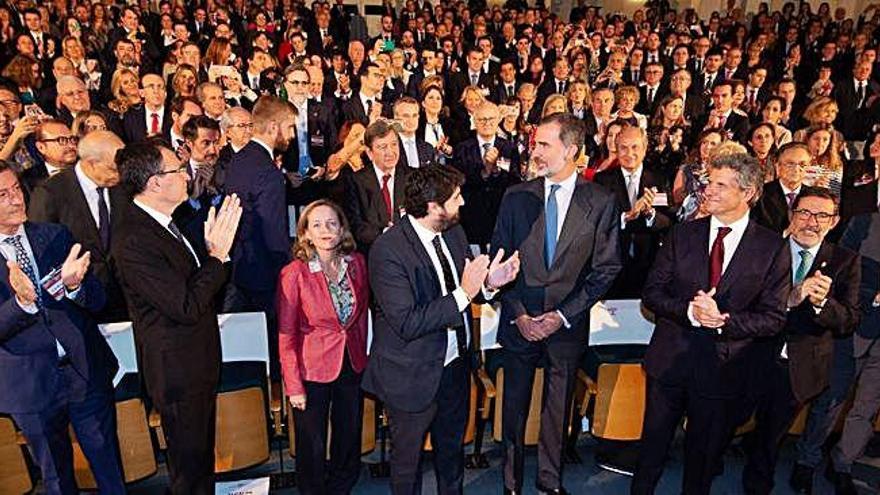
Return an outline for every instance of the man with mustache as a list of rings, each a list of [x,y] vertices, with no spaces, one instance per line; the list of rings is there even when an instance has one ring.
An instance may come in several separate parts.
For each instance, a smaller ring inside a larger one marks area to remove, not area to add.
[[[764,346],[766,368],[754,368],[754,385],[748,388],[758,393],[742,411],[741,420],[746,421],[751,414],[754,404],[758,404],[755,413],[757,425],[746,444],[748,457],[743,476],[744,491],[749,494],[766,495],[772,491],[775,467],[780,445],[800,409],[811,401],[818,414],[811,412],[807,427],[798,444],[799,455],[791,477],[791,487],[800,493],[809,493],[812,485],[813,471],[821,460],[821,448],[835,421],[839,408],[846,397],[848,380],[837,378],[841,355],[845,359],[852,351],[852,340],[848,337],[859,321],[858,300],[861,269],[856,253],[827,241],[826,236],[839,222],[837,199],[828,189],[804,186],[792,204],[789,214],[790,222],[788,243],[792,258],[792,289],[788,297],[786,322],[781,338],[766,342]],[[786,346],[787,361],[779,357],[783,342]]]

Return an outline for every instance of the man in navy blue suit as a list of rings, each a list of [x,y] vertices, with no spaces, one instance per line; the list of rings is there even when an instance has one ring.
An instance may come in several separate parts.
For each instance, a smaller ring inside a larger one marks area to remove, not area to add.
[[[7,263],[0,266],[0,370],[0,412],[10,414],[27,439],[32,456],[41,469],[45,488],[49,494],[78,492],[74,476],[72,449],[68,429],[72,425],[102,493],[125,493],[116,435],[115,410],[111,380],[119,366],[93,320],[87,314],[100,310],[106,300],[103,289],[95,277],[87,273],[90,258],[88,252],[80,256],[81,246],[73,243],[71,233],[61,225],[27,222],[23,191],[14,172],[4,163],[0,163],[0,251]]]
[[[285,181],[285,176],[275,162],[275,152],[284,152],[295,136],[296,121],[294,108],[287,102],[271,96],[259,98],[253,109],[254,134],[250,142],[231,159],[225,185],[227,194],[237,194],[241,201],[243,209],[241,224],[232,253],[233,274],[224,305],[224,312],[251,311],[266,312],[273,376],[280,376],[275,319],[275,288],[281,269],[289,260],[290,246]]]

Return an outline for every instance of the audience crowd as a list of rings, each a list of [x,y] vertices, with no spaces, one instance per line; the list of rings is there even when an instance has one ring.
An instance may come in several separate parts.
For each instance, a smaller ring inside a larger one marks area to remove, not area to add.
[[[114,357],[96,324],[132,320],[144,392],[161,417],[172,494],[213,493],[215,403],[221,364],[217,314],[254,311],[266,314],[272,382],[281,382],[294,419],[300,493],[349,493],[358,481],[364,392],[381,401],[390,421],[392,493],[419,493],[422,439],[431,432],[439,493],[461,493],[469,375],[483,364],[473,341],[470,303],[496,302],[501,308],[498,335],[506,375],[503,425],[504,493],[522,493],[525,425],[536,368],[545,369],[537,483],[540,493],[565,493],[562,471],[576,371],[587,370],[590,308],[603,299],[640,299],[657,327],[642,355],[647,381],[643,434],[636,463],[617,462],[600,449],[598,463],[633,475],[632,493],[654,493],[676,431],[686,416],[683,494],[708,494],[737,428],[754,419],[745,441],[744,493],[771,493],[780,445],[799,412],[809,409],[793,466],[782,466],[794,491],[809,494],[816,475],[827,476],[838,494],[855,494],[852,465],[870,446],[880,399],[880,172],[880,5],[857,12],[804,2],[746,12],[731,0],[707,17],[654,0],[627,16],[579,1],[563,19],[540,2],[388,1],[366,9],[380,21],[372,33],[362,12],[342,0],[184,1],[10,0],[0,3],[0,252],[6,259],[0,281],[0,411],[16,421],[48,493],[76,493],[68,426],[72,424],[102,493],[125,493],[113,409]],[[368,308],[372,314],[372,348],[367,350]]]

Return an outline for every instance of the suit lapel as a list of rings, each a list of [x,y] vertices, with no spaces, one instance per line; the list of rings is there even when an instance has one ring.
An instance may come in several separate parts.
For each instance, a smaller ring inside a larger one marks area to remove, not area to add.
[[[395,167],[394,178],[394,187],[392,192],[393,198],[393,204],[394,210],[392,214],[395,219],[399,219],[400,213],[399,213],[404,201],[405,197],[406,168],[399,165]]]
[[[100,236],[98,231],[98,227],[95,223],[84,192],[74,172],[70,174],[66,174],[65,178],[68,182],[68,186],[67,190],[76,192],[71,199],[71,207],[75,209],[76,215],[84,222],[88,224],[89,234],[93,239],[98,240]],[[100,249],[101,243],[97,242],[93,244]]]
[[[557,247],[551,268],[555,266],[564,253],[572,243],[577,234],[583,232],[586,220],[592,209],[588,196],[579,190],[586,185],[586,181],[579,177],[576,182],[574,191],[569,205],[557,243]]]
[[[413,250],[431,275],[432,281],[437,294],[441,293],[440,281],[433,264],[425,248],[411,223],[411,222],[416,221],[407,215],[402,222],[403,233],[407,238],[410,243]]]
[[[723,272],[722,276],[719,282],[717,292],[719,295],[725,292],[729,287],[733,286],[736,280],[745,269],[751,260],[766,257],[769,253],[764,253],[752,246],[761,246],[749,240],[754,236],[756,225],[754,220],[750,220],[742,237],[727,267]]]
[[[709,283],[709,249],[708,245],[709,241],[710,217],[706,217],[693,222],[700,222],[700,226],[698,231],[698,235],[691,236],[683,252],[691,252],[696,253],[696,264],[693,268],[697,275],[695,278],[700,281],[706,291],[710,290]]]
[[[24,225],[27,238],[36,263],[39,274],[37,275],[41,278],[48,274],[54,268],[47,264],[48,260],[45,254],[47,248],[50,240],[47,235],[46,230],[39,225],[27,221]],[[68,253],[64,253],[65,257]]]

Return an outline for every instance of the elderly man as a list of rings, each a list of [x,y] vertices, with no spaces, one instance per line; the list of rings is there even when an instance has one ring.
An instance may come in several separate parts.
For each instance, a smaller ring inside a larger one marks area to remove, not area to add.
[[[499,107],[491,102],[485,102],[474,112],[474,120],[476,124],[476,136],[456,146],[451,164],[465,174],[466,180],[462,188],[465,204],[461,210],[461,221],[470,242],[482,246],[488,244],[502,198],[508,186],[519,182],[520,156],[514,143],[497,136],[500,120]]]
[[[225,139],[225,143],[219,151],[215,168],[214,182],[223,191],[228,166],[233,156],[247,145],[253,134],[253,120],[250,112],[242,107],[231,107],[225,111],[220,120],[221,142]]]
[[[688,418],[685,446],[683,494],[708,494],[721,457],[729,440],[730,410],[743,400],[755,367],[763,365],[761,338],[773,338],[782,330],[786,318],[785,304],[790,288],[790,249],[780,236],[750,220],[748,212],[759,196],[763,182],[759,163],[745,153],[719,157],[709,164],[709,182],[705,194],[709,217],[679,225],[668,236],[650,272],[642,294],[643,302],[656,316],[656,327],[645,357],[644,367],[647,374],[647,393],[641,449],[630,492],[637,495],[653,493],[660,478],[674,434],[684,415]]]
[[[167,140],[170,139],[170,131],[173,121],[170,114],[171,110],[166,104],[167,94],[165,82],[159,74],[148,73],[141,78],[141,87],[140,91],[143,101],[142,105],[131,108],[124,114],[122,123],[124,139],[128,142],[136,142],[141,141],[147,137],[159,136]]]
[[[127,309],[111,259],[110,244],[113,235],[124,221],[129,199],[124,190],[118,187],[119,175],[115,162],[116,152],[124,146],[122,140],[111,131],[92,131],[81,140],[78,147],[79,161],[74,167],[60,171],[35,190],[29,205],[29,217],[35,221],[63,224],[70,230],[75,240],[83,245],[84,249],[91,253],[91,265],[92,271],[107,291],[107,305],[94,315],[101,322],[127,321]]]
[[[204,111],[204,114],[218,122],[221,117],[228,106],[224,96],[223,88],[219,84],[207,82],[201,84],[197,87],[196,94],[198,100]]]
[[[58,118],[68,126],[72,125],[73,121],[79,113],[87,111],[91,109],[91,103],[88,89],[83,81],[77,77],[73,76],[63,76],[56,82],[56,87],[58,95],[58,105],[57,114]]]

